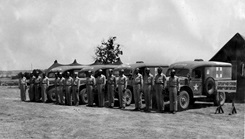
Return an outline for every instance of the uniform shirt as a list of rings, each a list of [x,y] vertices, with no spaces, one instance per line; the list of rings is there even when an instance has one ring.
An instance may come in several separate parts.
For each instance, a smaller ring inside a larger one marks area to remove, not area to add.
[[[59,84],[61,86],[65,85],[65,78],[63,76],[61,79],[60,77]]]
[[[114,75],[110,75],[112,76],[109,76],[107,81],[109,85],[116,85],[116,77]]]
[[[41,82],[41,77],[39,75],[35,80],[35,84],[40,84]]]
[[[96,83],[99,84],[104,84],[105,86],[106,81],[106,77],[102,74],[96,78]]]
[[[30,83],[30,84],[34,84],[35,82],[35,76],[33,76],[32,78],[31,76]]]
[[[118,84],[118,85],[122,85],[127,86],[127,77],[124,75],[120,76],[119,75]]]
[[[86,82],[87,85],[95,85],[96,83],[96,81],[94,77],[92,75],[91,77],[87,77]]]
[[[73,81],[73,79],[74,78],[70,77],[69,78],[65,80],[65,85],[67,86],[71,86]]]
[[[48,77],[46,77],[42,80],[42,84],[46,84],[49,85],[49,81]]]
[[[176,76],[172,77],[169,77],[168,86],[169,87],[178,87],[179,85],[179,78]]]
[[[155,84],[165,84],[166,80],[166,76],[163,74],[159,75],[158,73],[155,78]]]
[[[71,83],[75,86],[80,86],[80,79],[77,77],[73,79],[73,83]]]
[[[143,84],[143,78],[141,74],[139,72],[138,74],[134,76],[134,78],[133,82],[135,85],[139,84]]]
[[[20,81],[21,85],[26,85],[27,84],[26,77],[23,77]]]
[[[144,84],[147,85],[153,85],[153,76],[150,72],[150,74],[145,76],[144,79]]]

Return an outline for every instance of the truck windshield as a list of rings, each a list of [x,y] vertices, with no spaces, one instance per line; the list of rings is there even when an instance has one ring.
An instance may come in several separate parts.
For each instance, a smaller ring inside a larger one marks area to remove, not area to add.
[[[88,72],[85,71],[81,71],[83,72],[79,72],[78,75],[79,78],[86,78],[86,73]]]
[[[189,69],[174,69],[176,73],[176,76],[187,77],[188,77],[189,73]],[[167,74],[166,76],[170,76],[171,72],[172,69],[168,69]]]

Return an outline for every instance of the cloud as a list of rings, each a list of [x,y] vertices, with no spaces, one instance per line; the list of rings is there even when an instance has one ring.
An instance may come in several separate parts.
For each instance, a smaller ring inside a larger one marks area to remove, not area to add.
[[[116,0],[112,1],[108,0],[88,0],[78,1],[54,0],[32,1],[24,0],[18,1],[0,1],[0,43],[2,50],[0,53],[0,62],[3,63],[2,69],[29,69],[31,64],[36,68],[48,68],[56,58],[61,63],[71,63],[75,59],[81,63],[88,64],[93,62],[92,55],[93,57],[95,47],[100,44],[103,39],[107,39],[111,36],[117,36],[117,43],[122,44],[122,48],[124,52],[121,60],[127,63],[135,63],[135,61],[142,60],[148,62],[163,62],[168,64],[182,60],[192,60],[196,58],[201,58],[208,60],[215,53],[238,31],[245,35],[244,20],[244,4],[243,0],[210,1],[212,0],[202,1],[177,1],[168,0],[164,1],[160,0],[149,1],[135,0]]]

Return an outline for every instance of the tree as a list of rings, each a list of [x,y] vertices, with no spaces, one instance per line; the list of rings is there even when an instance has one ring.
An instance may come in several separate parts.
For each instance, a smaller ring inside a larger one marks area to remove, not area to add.
[[[118,56],[123,54],[120,47],[120,44],[115,43],[116,37],[110,37],[105,43],[104,39],[101,44],[102,45],[97,46],[95,52],[95,57],[94,57],[96,61],[101,62],[103,64],[112,64],[118,61],[119,59],[120,61],[120,56]]]

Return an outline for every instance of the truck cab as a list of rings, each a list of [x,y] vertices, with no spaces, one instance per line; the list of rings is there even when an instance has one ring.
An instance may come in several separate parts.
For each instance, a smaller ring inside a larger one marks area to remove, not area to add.
[[[187,61],[183,62],[178,62],[171,65],[170,66],[168,71],[167,72],[167,77],[169,77],[172,69],[176,70],[176,76],[180,77],[179,78],[180,84],[180,92],[178,92],[178,103],[179,107],[181,110],[188,109],[189,105],[194,103],[194,101],[198,99],[205,98],[206,100],[210,100],[214,102],[216,105],[218,100],[216,99],[218,83],[221,81],[231,81],[232,71],[232,65],[229,63],[209,61]],[[222,98],[221,103],[225,103],[225,93],[222,93],[223,97]]]

